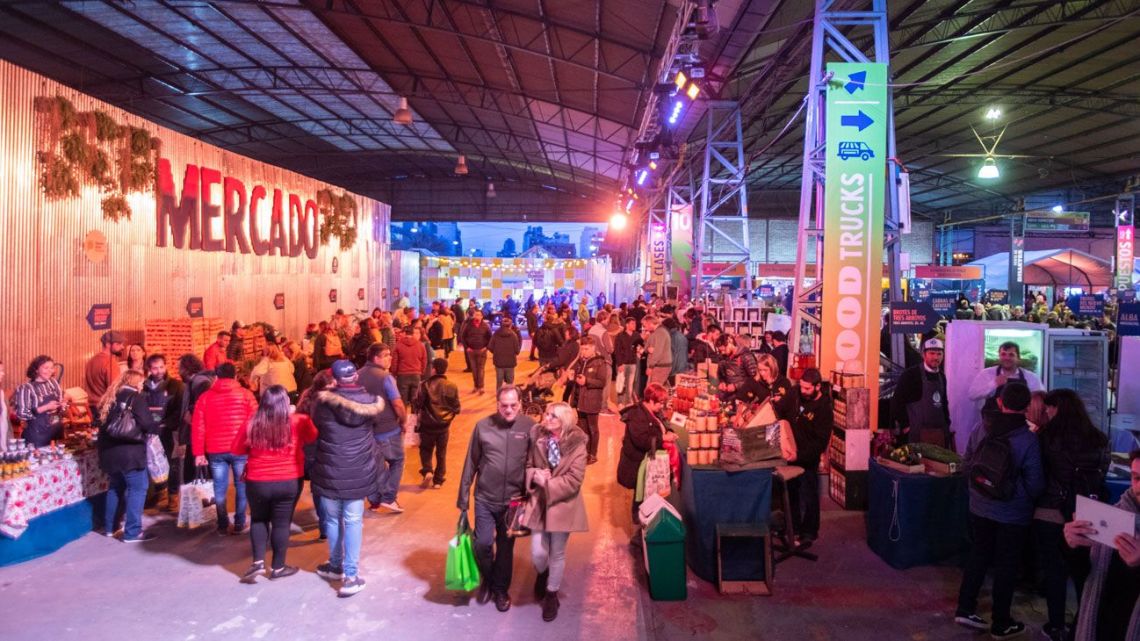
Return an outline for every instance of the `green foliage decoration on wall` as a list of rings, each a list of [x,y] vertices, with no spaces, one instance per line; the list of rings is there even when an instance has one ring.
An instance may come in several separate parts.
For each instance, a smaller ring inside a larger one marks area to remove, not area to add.
[[[131,218],[131,211],[126,194],[154,191],[156,176],[155,169],[160,141],[143,128],[120,124],[112,116],[101,110],[79,112],[68,99],[61,96],[43,96],[33,99],[36,115],[37,157],[40,164],[40,185],[46,198],[52,200],[79,197],[84,186],[94,186],[102,192],[101,209],[104,219],[114,221]]]
[[[331,189],[322,189],[317,192],[317,203],[321,216],[321,223],[319,231],[321,245],[328,245],[331,238],[336,237],[341,250],[350,249],[355,243],[357,237],[356,216],[357,212],[356,201],[350,194],[343,192],[335,195]]]

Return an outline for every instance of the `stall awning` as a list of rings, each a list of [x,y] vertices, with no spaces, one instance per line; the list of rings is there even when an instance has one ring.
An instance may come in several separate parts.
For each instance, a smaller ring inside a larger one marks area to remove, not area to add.
[[[1026,285],[1097,288],[1111,286],[1113,278],[1110,262],[1106,261],[1081,251],[1072,249],[1024,251],[1024,263],[1023,280]],[[1002,252],[968,263],[983,267],[986,289],[1008,289],[1008,278],[1009,252]]]

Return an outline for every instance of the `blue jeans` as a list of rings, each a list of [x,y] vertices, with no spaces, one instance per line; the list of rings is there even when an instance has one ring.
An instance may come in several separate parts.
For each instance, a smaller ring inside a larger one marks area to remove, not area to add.
[[[374,434],[375,443],[374,448],[377,469],[378,491],[369,498],[373,504],[395,502],[401,480],[404,466],[403,430],[395,430],[386,434]]]
[[[242,479],[244,475],[247,459],[246,455],[234,455],[230,453],[207,454],[213,482],[217,507],[217,526],[219,530],[226,529],[229,525],[229,515],[226,506],[230,472],[232,468],[235,485],[235,502],[234,525],[237,530],[245,529],[247,502],[245,483]]]
[[[335,499],[321,496],[320,500],[324,514],[324,528],[328,536],[329,552],[329,562],[332,566],[342,568],[346,577],[357,577],[362,537],[362,526],[364,506],[364,499]]]
[[[106,497],[104,524],[105,532],[112,533],[116,531],[117,513],[122,502],[124,511],[124,539],[138,538],[142,532],[142,516],[149,484],[149,477],[146,469],[139,469],[122,472],[115,472],[108,475],[109,487]]]

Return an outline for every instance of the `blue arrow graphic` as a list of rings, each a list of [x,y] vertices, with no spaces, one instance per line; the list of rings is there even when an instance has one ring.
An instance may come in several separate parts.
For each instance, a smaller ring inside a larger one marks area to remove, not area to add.
[[[856,91],[864,89],[864,87],[866,80],[866,71],[854,72],[856,73],[849,74],[849,81],[845,86],[845,88],[849,94],[853,95]]]
[[[859,131],[862,131],[875,122],[870,117],[860,110],[856,116],[846,115],[841,116],[841,126],[857,127]]]

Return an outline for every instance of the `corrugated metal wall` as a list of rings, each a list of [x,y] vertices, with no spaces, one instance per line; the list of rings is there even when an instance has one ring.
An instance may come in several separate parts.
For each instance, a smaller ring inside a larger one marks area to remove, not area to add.
[[[340,251],[335,240],[320,249],[316,259],[260,256],[156,246],[156,199],[153,193],[128,196],[134,218],[118,222],[103,221],[98,190],[87,187],[80,198],[46,202],[38,185],[33,99],[37,96],[65,96],[80,110],[103,109],[120,123],[143,127],[162,140],[162,157],[169,158],[179,191],[186,163],[207,166],[244,181],[248,191],[255,183],[312,198],[320,188],[335,187],[213,147],[138,118],[16,66],[0,61],[0,212],[4,219],[0,232],[0,354],[8,372],[7,389],[22,381],[26,364],[38,353],[46,353],[66,365],[64,387],[80,385],[82,365],[98,348],[99,331],[90,330],[85,318],[92,304],[112,303],[114,327],[141,341],[145,319],[185,317],[188,297],[203,297],[206,315],[247,322],[266,321],[297,338],[307,322],[328,318],[339,307],[347,311],[380,305],[380,289],[387,281],[387,232],[391,209],[386,205],[357,195],[359,226],[357,243],[350,251]],[[84,236],[94,229],[103,233],[109,243],[103,262],[90,261],[83,250]],[[285,310],[276,311],[272,301],[276,292],[285,292]],[[329,290],[338,289],[338,303],[329,302]],[[365,288],[366,300],[357,300],[358,289]],[[334,257],[340,263],[336,274],[331,270]]]

